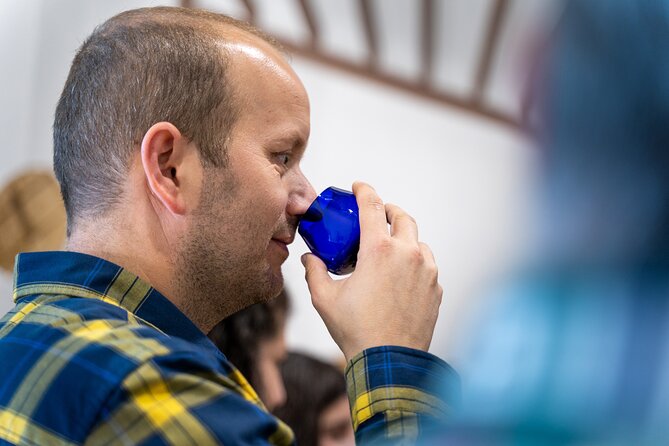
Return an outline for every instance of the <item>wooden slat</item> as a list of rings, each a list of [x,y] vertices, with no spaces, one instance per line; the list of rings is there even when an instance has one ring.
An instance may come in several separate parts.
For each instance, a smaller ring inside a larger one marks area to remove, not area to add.
[[[310,0],[299,0],[299,1],[304,18],[310,32],[310,45],[313,49],[317,46],[319,39],[320,34],[318,26],[312,6]]]
[[[436,4],[434,0],[422,0],[421,5],[422,10],[421,19],[421,28],[422,32],[421,39],[421,55],[422,59],[421,82],[425,85],[429,85],[431,81],[432,71],[434,63],[434,54],[435,50],[434,45],[436,37],[435,35],[436,29],[435,23],[436,19]]]
[[[495,0],[487,29],[487,33],[483,50],[479,62],[472,99],[475,102],[481,102],[488,83],[492,64],[495,54],[504,19],[509,6],[509,0]]]
[[[313,39],[307,45],[298,45],[281,39],[277,39],[286,50],[336,69],[342,70],[392,87],[441,104],[459,109],[510,127],[519,130],[523,130],[518,118],[491,108],[482,103],[481,98],[487,82],[497,40],[509,0],[496,0],[477,76],[475,93],[472,99],[466,99],[434,89],[430,82],[430,75],[433,68],[436,36],[437,4],[434,0],[422,0],[422,34],[421,41],[422,69],[420,82],[406,80],[381,71],[377,68],[378,54],[378,46],[376,23],[373,17],[372,0],[359,0],[361,14],[369,51],[369,64],[365,66],[318,51],[316,45],[319,34],[317,23],[309,0],[299,0]],[[248,21],[254,23],[256,19],[256,9],[253,0],[240,0],[246,8]],[[183,6],[196,6],[196,0],[181,0]]]
[[[255,4],[253,0],[241,0],[242,4],[243,4],[247,11],[247,21],[253,24],[256,24],[256,20],[257,18],[256,13],[256,9]]]
[[[377,65],[378,61],[378,43],[376,25],[373,14],[373,9],[372,0],[359,0],[360,10],[363,23],[365,36],[367,41],[368,53],[368,65],[372,67]]]
[[[310,59],[328,66],[337,69],[369,79],[435,102],[469,112],[493,121],[520,130],[520,124],[515,118],[506,114],[462,98],[432,89],[425,85],[401,78],[376,70],[371,70],[367,67],[308,48],[299,46],[284,40],[279,40],[283,47],[291,53]]]

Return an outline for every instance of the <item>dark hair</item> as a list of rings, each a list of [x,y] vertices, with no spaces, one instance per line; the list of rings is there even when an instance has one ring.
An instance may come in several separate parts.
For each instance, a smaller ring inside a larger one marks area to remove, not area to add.
[[[288,354],[287,358],[282,365],[282,374],[286,391],[286,403],[275,410],[274,414],[292,428],[296,436],[297,444],[304,445],[317,445],[319,434],[319,418],[322,412],[339,398],[346,395],[346,383],[343,373],[334,366],[304,354],[292,352]]]
[[[156,122],[167,121],[175,125],[185,137],[197,145],[205,166],[225,166],[225,141],[238,113],[233,92],[226,78],[227,63],[224,51],[216,43],[223,38],[221,24],[245,30],[276,46],[276,42],[249,25],[223,15],[194,9],[159,7],[132,10],[116,15],[95,29],[76,54],[56,110],[53,129],[54,147],[54,171],[60,184],[68,218],[68,235],[78,217],[102,215],[118,201],[126,177],[130,159],[147,130]]]
[[[258,303],[231,315],[216,325],[208,335],[213,342],[240,371],[255,389],[259,389],[261,384],[257,371],[258,352],[260,343],[277,335],[287,314],[289,305],[289,299],[284,289],[276,298],[264,302]]]

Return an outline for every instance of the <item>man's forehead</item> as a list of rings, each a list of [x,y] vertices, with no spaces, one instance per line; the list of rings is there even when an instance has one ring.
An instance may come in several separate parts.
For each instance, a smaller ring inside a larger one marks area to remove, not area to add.
[[[265,103],[275,101],[287,101],[309,108],[309,99],[306,91],[300,79],[283,55],[271,45],[253,36],[245,36],[238,40],[226,39],[218,42],[228,60],[229,74],[228,80],[234,85],[239,93],[248,94],[252,97],[271,92],[262,98]]]
[[[228,58],[228,62],[232,73],[239,70],[243,77],[252,71],[258,76],[274,76],[279,78],[285,82],[292,84],[302,93],[306,93],[299,78],[282,54],[270,45],[262,41],[258,42],[254,42],[245,40],[225,40],[218,43]]]
[[[229,58],[230,64],[234,67],[240,64],[253,64],[263,68],[268,69],[282,77],[297,78],[292,69],[282,57],[278,56],[279,53],[270,47],[262,48],[249,42],[239,41],[224,41],[219,43],[220,46],[225,52]]]
[[[227,60],[228,68],[228,80],[236,91],[238,100],[244,104],[247,111],[255,110],[259,114],[249,113],[245,116],[254,119],[261,114],[276,124],[272,132],[265,128],[268,139],[285,139],[297,146],[304,146],[309,135],[309,98],[301,81],[288,62],[284,54],[276,47],[260,37],[241,29],[230,27],[224,27],[224,31],[219,32],[218,44]],[[275,113],[280,109],[284,113]]]
[[[245,56],[257,61],[265,59],[271,60],[276,64],[285,69],[292,71],[285,56],[281,49],[261,37],[250,32],[232,25],[225,24],[219,26],[217,32],[219,37],[218,44],[226,53],[234,57],[236,55]]]

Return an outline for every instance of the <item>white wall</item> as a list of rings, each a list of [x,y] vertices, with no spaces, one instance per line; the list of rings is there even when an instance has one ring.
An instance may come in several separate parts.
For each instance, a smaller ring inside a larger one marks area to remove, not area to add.
[[[296,57],[293,64],[310,93],[312,105],[312,136],[303,167],[318,191],[332,185],[349,188],[353,180],[360,179],[372,183],[384,199],[402,205],[418,220],[422,239],[432,247],[438,261],[445,294],[432,351],[458,364],[452,353],[458,327],[475,305],[480,289],[508,265],[523,246],[528,198],[533,168],[533,152],[519,134],[505,127],[327,68]],[[150,3],[145,1],[94,2],[89,0],[49,1],[15,1],[0,2],[0,55],[3,65],[0,75],[0,129],[4,138],[1,155],[0,172],[3,182],[16,172],[31,165],[49,166],[51,161],[51,128],[53,112],[75,50],[94,26],[117,11]],[[335,357],[339,352],[310,304],[299,256],[307,247],[298,239],[285,266],[286,280],[294,299],[288,335],[289,344],[327,358]],[[11,307],[11,279],[5,275],[0,278],[0,313]]]

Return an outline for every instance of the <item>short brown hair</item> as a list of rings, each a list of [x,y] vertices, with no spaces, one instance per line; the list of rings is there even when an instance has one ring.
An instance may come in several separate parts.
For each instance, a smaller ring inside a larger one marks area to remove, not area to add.
[[[238,113],[233,91],[226,78],[227,58],[217,42],[223,38],[220,25],[228,25],[251,33],[277,47],[274,40],[247,24],[223,15],[195,9],[159,7],[132,10],[116,15],[95,29],[76,54],[56,110],[53,129],[54,147],[54,171],[60,183],[68,218],[68,235],[77,218],[101,216],[118,202],[131,158],[146,131],[156,122],[167,121],[175,125],[185,137],[198,146],[204,166],[226,166],[225,142]]]

